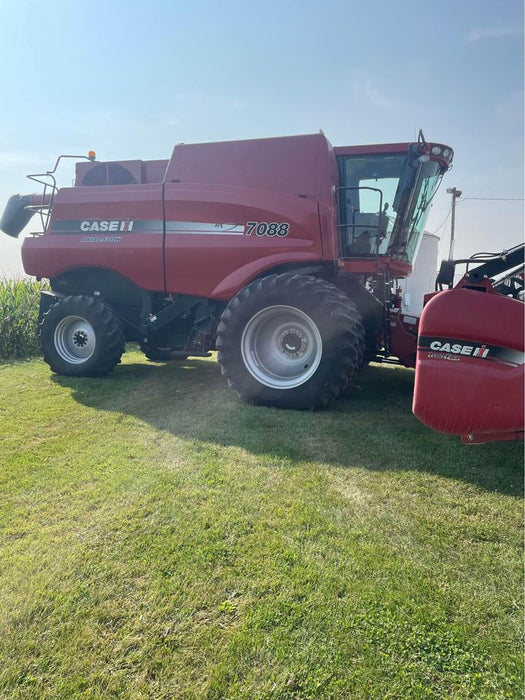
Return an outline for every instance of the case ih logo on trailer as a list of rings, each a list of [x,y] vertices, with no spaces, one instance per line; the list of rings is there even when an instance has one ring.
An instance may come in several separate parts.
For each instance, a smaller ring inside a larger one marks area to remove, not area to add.
[[[418,349],[430,351],[428,357],[438,357],[441,355],[447,358],[458,359],[466,357],[495,361],[517,366],[524,363],[524,353],[508,348],[487,344],[477,345],[469,344],[464,341],[444,338],[428,338],[420,336],[418,340]]]
[[[40,217],[44,233],[26,238],[21,251],[26,273],[49,279],[52,291],[41,296],[41,341],[45,359],[54,372],[74,376],[103,375],[118,363],[126,341],[137,341],[151,360],[178,359],[218,351],[218,360],[229,385],[249,402],[292,408],[320,408],[335,399],[367,361],[395,356],[406,366],[415,366],[417,323],[400,313],[395,295],[398,280],[409,275],[422,238],[430,204],[442,177],[453,163],[451,147],[426,141],[421,132],[417,142],[333,148],[322,133],[310,135],[220,143],[177,145],[168,160],[97,162],[93,152],[87,158],[77,157],[75,186],[57,190],[54,176],[62,155],[50,172],[28,176],[45,186],[42,194],[16,195],[9,200],[0,225],[8,235],[17,236],[35,213]]]

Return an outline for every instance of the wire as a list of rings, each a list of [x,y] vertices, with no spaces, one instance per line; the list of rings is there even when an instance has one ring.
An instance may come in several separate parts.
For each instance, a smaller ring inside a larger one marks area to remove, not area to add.
[[[473,200],[494,201],[525,201],[525,198],[498,198],[478,197],[463,197],[457,200],[458,203],[469,200]]]
[[[445,224],[451,215],[452,209],[450,209],[447,215],[440,225],[432,232],[431,231],[432,235],[435,235]]]

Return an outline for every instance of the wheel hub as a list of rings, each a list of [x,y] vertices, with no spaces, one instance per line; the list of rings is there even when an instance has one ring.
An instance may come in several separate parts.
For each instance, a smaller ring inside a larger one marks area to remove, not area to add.
[[[308,340],[305,334],[298,328],[290,328],[281,332],[278,338],[278,342],[279,350],[286,356],[292,358],[297,358],[306,353],[308,346]]]
[[[73,342],[76,346],[80,348],[85,347],[88,342],[88,337],[87,333],[83,330],[79,330],[74,333],[73,338]]]

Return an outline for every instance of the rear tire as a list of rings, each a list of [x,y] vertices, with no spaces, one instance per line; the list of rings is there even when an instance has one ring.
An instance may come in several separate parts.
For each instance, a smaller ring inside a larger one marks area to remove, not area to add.
[[[80,295],[61,298],[45,312],[40,328],[40,340],[45,360],[54,373],[67,376],[101,376],[111,371],[119,362],[124,349],[125,340],[121,323],[111,308],[101,300],[87,296]]]
[[[313,409],[326,406],[341,393],[361,363],[364,351],[364,333],[359,314],[346,295],[329,283],[311,276],[289,273],[269,276],[255,281],[233,298],[222,315],[217,334],[218,359],[229,386],[248,402],[284,408]]]

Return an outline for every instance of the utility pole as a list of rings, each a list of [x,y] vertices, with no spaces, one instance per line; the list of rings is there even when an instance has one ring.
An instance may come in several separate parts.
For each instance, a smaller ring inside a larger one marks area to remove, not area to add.
[[[462,191],[456,189],[456,187],[446,189],[447,193],[452,195],[452,203],[451,230],[451,234],[449,254],[448,260],[453,260],[454,237],[455,229],[455,216],[456,200],[462,196]]]

